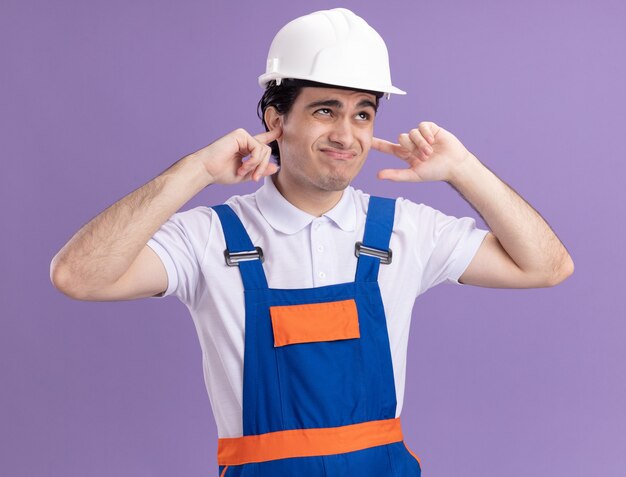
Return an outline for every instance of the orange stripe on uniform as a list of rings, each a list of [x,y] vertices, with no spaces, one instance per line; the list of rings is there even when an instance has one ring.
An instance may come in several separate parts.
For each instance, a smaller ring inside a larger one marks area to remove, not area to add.
[[[401,441],[403,440],[400,418],[374,421],[338,427],[288,430],[234,438],[222,438],[218,440],[218,465],[240,465],[255,462],[262,462],[284,458],[329,455],[350,452]]]
[[[279,347],[291,344],[340,340],[360,337],[357,307],[354,299],[340,301],[283,306],[270,306],[270,311],[274,336],[274,346]]]
[[[408,447],[406,443],[404,443],[405,446],[407,450],[418,462],[421,468],[421,462],[418,456]]]

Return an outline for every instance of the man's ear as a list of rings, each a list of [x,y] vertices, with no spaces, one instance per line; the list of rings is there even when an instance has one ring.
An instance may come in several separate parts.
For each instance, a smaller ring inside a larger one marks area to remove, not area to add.
[[[275,107],[270,106],[265,109],[264,115],[264,119],[265,123],[269,129],[271,131],[277,128],[277,127],[282,128],[283,116],[279,114]]]

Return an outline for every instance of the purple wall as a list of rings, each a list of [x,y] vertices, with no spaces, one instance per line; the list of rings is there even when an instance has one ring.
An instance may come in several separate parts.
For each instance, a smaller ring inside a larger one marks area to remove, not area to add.
[[[158,174],[177,159],[237,127],[261,131],[254,109],[261,93],[257,83],[273,33],[290,19],[334,3],[267,0],[262,2],[140,1],[3,0],[0,6],[0,125],[1,144],[0,197],[8,217],[0,235],[3,273],[0,295],[0,474],[10,476],[204,476],[217,474],[215,428],[202,378],[200,347],[187,309],[175,299],[89,304],[70,300],[52,288],[48,276],[50,259],[78,228],[103,209]],[[403,415],[407,441],[421,458],[425,477],[624,476],[626,471],[626,317],[620,272],[624,264],[624,162],[626,9],[621,1],[559,2],[431,1],[342,2],[369,21],[388,42],[395,84],[410,93],[382,104],[376,134],[389,140],[424,120],[435,121],[455,134],[479,159],[519,192],[550,223],[575,259],[576,273],[553,289],[503,290],[441,285],[422,296],[416,304],[411,336],[406,403]],[[477,215],[453,189],[442,183],[399,185],[375,180],[375,172],[390,160],[375,152],[354,185],[374,193],[404,196],[456,215]],[[256,184],[206,189],[183,208],[219,202],[232,195],[252,191]],[[601,232],[609,224],[617,229],[609,235]]]

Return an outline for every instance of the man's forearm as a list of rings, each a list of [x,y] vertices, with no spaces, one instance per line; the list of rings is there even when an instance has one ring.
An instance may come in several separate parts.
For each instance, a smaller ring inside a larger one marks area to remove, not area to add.
[[[573,267],[573,263],[566,249],[547,223],[528,203],[477,159],[474,155],[470,154],[467,159],[448,182],[472,205],[483,218],[508,254],[523,272],[553,277],[557,276]]]
[[[191,156],[187,156],[174,164],[160,175],[112,205],[83,226],[53,258],[51,266],[51,275],[60,283],[65,283],[67,287],[108,285],[119,279],[129,267],[147,242],[165,221],[208,184],[207,174],[202,164]]]

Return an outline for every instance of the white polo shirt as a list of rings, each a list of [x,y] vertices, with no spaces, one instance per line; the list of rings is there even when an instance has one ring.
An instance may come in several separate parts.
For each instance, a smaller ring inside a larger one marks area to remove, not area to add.
[[[198,207],[174,214],[147,243],[158,254],[167,271],[168,286],[163,296],[174,295],[187,305],[195,324],[202,350],[205,381],[220,438],[242,436],[242,403],[245,312],[242,280],[238,268],[225,266],[225,238],[217,215],[208,207]],[[316,287],[354,281],[357,262],[354,252],[355,242],[362,240],[369,198],[367,194],[348,186],[337,205],[321,217],[314,217],[292,205],[281,195],[270,178],[266,178],[264,184],[253,194],[232,197],[226,201],[240,218],[254,245],[263,248],[265,260],[263,266],[269,287],[287,289]],[[397,417],[401,413],[404,392],[407,346],[412,308],[416,297],[441,282],[456,284],[478,249],[488,231],[476,228],[475,220],[469,217],[458,218],[446,215],[428,206],[400,198],[396,202],[394,226],[390,242],[393,258],[392,264],[380,266],[379,281],[386,316],[391,349],[397,400]]]

